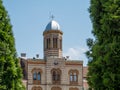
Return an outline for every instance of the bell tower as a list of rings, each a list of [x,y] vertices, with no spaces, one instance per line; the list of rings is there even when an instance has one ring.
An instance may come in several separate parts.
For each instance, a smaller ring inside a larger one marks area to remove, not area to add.
[[[44,59],[48,58],[46,57],[58,58],[62,58],[62,37],[63,33],[60,29],[60,27],[58,23],[54,20],[51,20],[47,25],[44,32],[43,33],[44,41],[43,39],[44,43]]]

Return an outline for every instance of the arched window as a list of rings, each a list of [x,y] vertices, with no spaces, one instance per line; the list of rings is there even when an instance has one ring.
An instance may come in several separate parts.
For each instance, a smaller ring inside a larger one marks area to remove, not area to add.
[[[33,86],[35,87],[32,87],[32,90],[37,90],[37,87]]]
[[[53,69],[52,72],[52,80],[53,84],[60,84],[60,80],[61,76],[60,78],[61,74],[61,70],[59,69]]]
[[[53,48],[57,48],[57,38],[53,38]]]
[[[39,85],[39,87],[34,86],[33,88],[32,86],[32,90],[42,90],[42,89]]]
[[[52,87],[51,90],[63,90],[59,87]]]
[[[40,84],[41,82],[41,74],[42,70],[40,69],[36,69],[35,67],[32,71],[33,77],[33,84]]]
[[[75,71],[73,74],[73,81],[77,82],[77,73]]]
[[[71,72],[70,75],[70,81],[73,81],[73,76]]]
[[[41,90],[43,89],[39,86],[38,88],[37,86],[37,90]]]
[[[51,42],[50,38],[47,38],[47,49],[50,49]]]
[[[70,84],[77,84],[78,80],[78,71],[76,70],[70,70],[69,73],[70,80]]]
[[[52,74],[53,80],[54,82],[56,79],[56,71],[53,71],[53,76]]]
[[[37,78],[37,72],[34,72],[33,75],[33,80],[36,80]]]
[[[37,78],[39,78],[36,80],[41,80],[41,75],[39,71],[38,74]]]
[[[53,76],[53,81],[60,81],[60,72],[58,71],[53,71],[52,78]]]

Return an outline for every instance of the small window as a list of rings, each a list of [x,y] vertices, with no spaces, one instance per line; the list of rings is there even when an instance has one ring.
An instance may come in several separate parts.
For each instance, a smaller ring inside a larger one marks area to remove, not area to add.
[[[61,82],[60,81],[61,71],[59,69],[55,69],[53,70],[52,71],[52,80],[53,84],[57,84]]]
[[[51,43],[51,41],[49,37],[47,40],[47,49],[50,49]]]
[[[53,79],[55,82],[56,78],[56,73],[57,72],[53,71]]]
[[[36,80],[37,78],[37,72],[34,72],[33,75],[33,80]]]
[[[53,38],[53,48],[57,48],[57,38]]]
[[[70,81],[73,81],[73,77],[71,72],[70,75]]]
[[[41,80],[41,75],[39,71],[38,76],[38,80]]]
[[[53,80],[55,81],[59,81],[60,80],[60,76],[59,72],[55,71],[53,71]]]
[[[77,76],[76,72],[74,72],[74,76],[73,76],[75,83],[77,80]]]
[[[70,79],[70,83],[73,84],[77,84],[78,80],[78,71],[76,70],[70,70],[69,75]]]
[[[62,40],[60,38],[60,48],[62,51]]]
[[[57,76],[57,80],[60,81],[60,74],[58,72]]]
[[[42,70],[41,69],[37,69],[35,67],[32,71],[33,77],[32,75],[33,79],[33,84],[41,84],[41,74]]]

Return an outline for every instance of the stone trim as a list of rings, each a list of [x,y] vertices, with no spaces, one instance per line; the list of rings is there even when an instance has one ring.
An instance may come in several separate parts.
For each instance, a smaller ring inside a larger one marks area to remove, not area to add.
[[[31,72],[33,73],[34,71],[42,73],[42,69],[38,68],[33,68]]]
[[[57,84],[57,86],[84,86],[80,84],[81,85],[76,84],[72,85],[73,84]],[[54,84],[40,84],[41,86],[44,85],[56,85]],[[32,83],[28,83],[28,85],[34,85]]]
[[[37,61],[33,60],[35,61],[32,60],[27,62],[29,63],[27,64],[46,64],[46,62],[44,61]]]
[[[70,69],[68,73],[69,75],[69,79],[70,85],[77,85],[78,83],[78,77],[79,71],[75,69],[71,69],[71,71]],[[71,80],[72,78],[72,82]],[[75,74],[75,75],[74,76],[74,74]]]
[[[49,31],[44,31],[43,34],[44,35],[51,33],[61,33],[59,34],[63,35],[63,32],[59,30],[47,30]]]

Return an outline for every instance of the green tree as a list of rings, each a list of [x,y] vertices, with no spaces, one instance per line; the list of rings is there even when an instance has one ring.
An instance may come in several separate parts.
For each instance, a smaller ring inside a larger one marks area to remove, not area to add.
[[[120,0],[91,0],[90,6],[89,10],[91,19],[93,25],[93,29],[92,32],[95,38],[95,40],[89,39],[87,40],[87,44],[89,48],[89,51],[86,52],[86,54],[89,60],[88,65],[89,66],[88,71],[89,69],[88,76],[88,81],[90,88],[92,88],[95,90],[119,90],[120,88]]]
[[[4,7],[2,1],[3,0],[0,0],[0,90],[25,90],[24,86],[22,84],[22,75],[20,66],[19,61],[17,58],[15,46],[14,36],[13,35],[12,28],[9,17],[7,14],[7,12]]]

